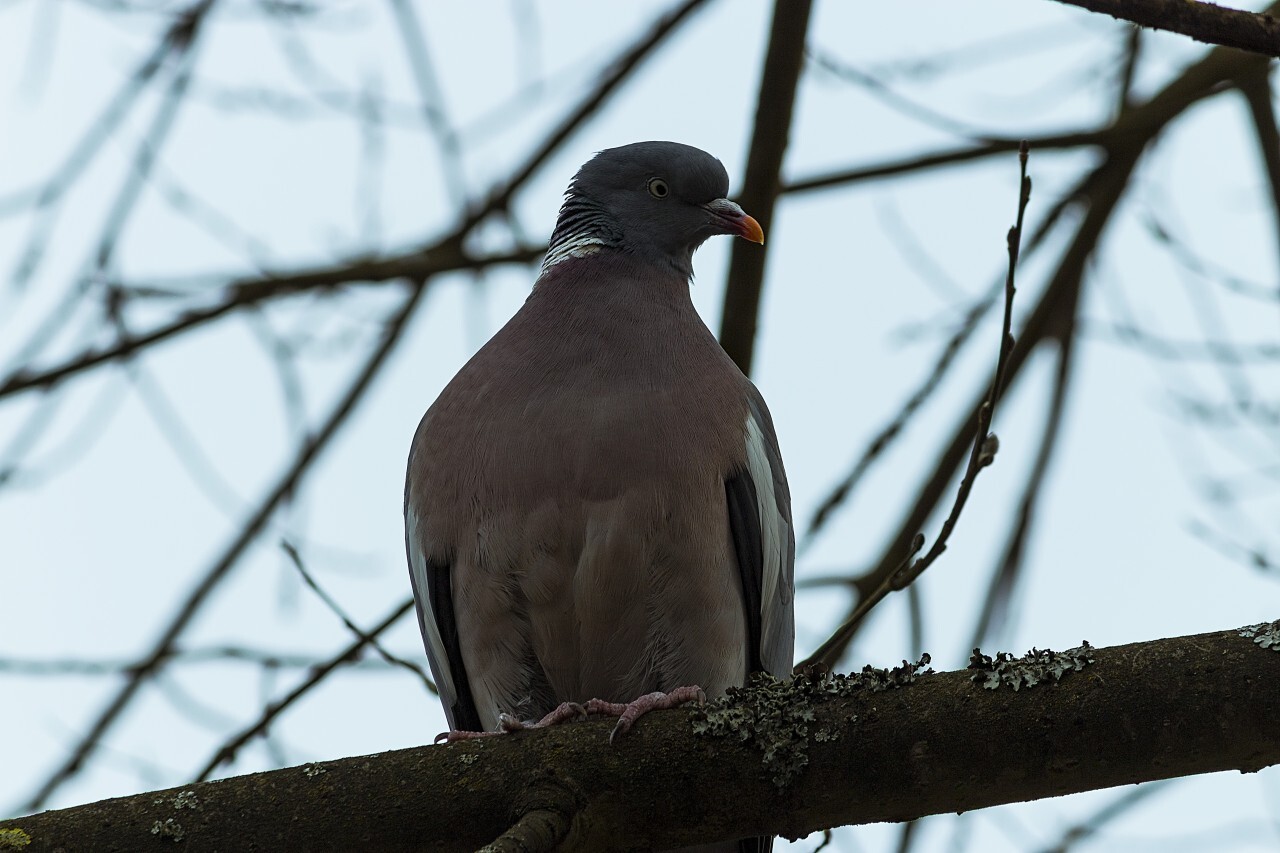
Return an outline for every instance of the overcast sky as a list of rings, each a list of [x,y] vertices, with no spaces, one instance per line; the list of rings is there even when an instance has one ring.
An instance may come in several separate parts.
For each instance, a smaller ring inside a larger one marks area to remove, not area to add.
[[[459,129],[464,169],[451,175],[416,106],[421,102],[387,3],[333,1],[312,17],[265,20],[248,0],[225,0],[195,44],[191,87],[105,268],[106,279],[198,291],[229,276],[288,270],[425,243],[457,223],[457,191],[481,199],[591,87],[605,65],[670,3],[419,3],[447,120]],[[1275,429],[1211,429],[1187,416],[1181,395],[1215,402],[1244,394],[1275,407],[1280,385],[1273,361],[1246,364],[1247,388],[1214,363],[1160,360],[1115,341],[1113,326],[1131,324],[1171,339],[1275,344],[1277,305],[1193,273],[1151,234],[1156,220],[1198,257],[1264,291],[1277,282],[1275,227],[1242,99],[1223,95],[1195,108],[1148,153],[1091,269],[1069,408],[1042,499],[1012,620],[992,650],[1110,645],[1235,627],[1280,617],[1277,579],[1195,531],[1275,554],[1280,435]],[[334,298],[304,297],[234,317],[152,350],[131,370],[111,369],[68,383],[55,409],[36,393],[0,402],[0,506],[0,659],[131,661],[150,648],[163,624],[289,463],[299,431],[320,421],[378,339],[380,320],[400,296],[394,285],[354,286]],[[768,274],[754,376],[774,414],[801,532],[822,499],[925,376],[966,308],[1004,274],[1004,237],[1016,211],[1017,161],[1015,156],[782,200],[768,237]],[[1050,2],[954,0],[947,3],[817,3],[809,49],[876,78],[892,96],[807,63],[784,173],[791,179],[965,144],[965,133],[1022,136],[1092,127],[1110,116],[1126,33],[1119,23]],[[278,547],[288,537],[322,585],[362,627],[373,626],[408,595],[401,512],[405,455],[418,418],[455,371],[521,304],[537,270],[515,266],[436,279],[383,374],[303,485],[181,639],[183,649],[234,646],[325,658],[352,638]],[[162,103],[167,67],[60,202],[38,214],[21,197],[52,175],[168,24],[163,14],[114,11],[112,3],[10,0],[0,11],[0,377],[25,364],[51,365],[108,336],[95,299],[75,295]],[[700,11],[516,197],[514,229],[489,225],[475,244],[493,249],[549,236],[565,184],[595,150],[642,139],[673,139],[712,151],[740,185],[770,13],[765,2],[721,2]],[[226,660],[171,666],[105,738],[105,749],[49,801],[59,807],[189,781],[223,741],[304,676]],[[1015,384],[996,418],[1001,454],[981,479],[945,557],[920,581],[925,646],[940,670],[963,667],[976,614],[1038,443],[1053,366],[1042,358]],[[436,700],[404,670],[372,666],[343,670],[218,772],[222,775],[419,745],[446,727]],[[937,394],[798,562],[798,579],[864,569],[908,505],[962,406],[983,386],[999,338],[990,317]],[[1212,775],[1163,787],[1092,839],[1094,849],[1274,850],[1280,842],[1280,776],[1275,771]],[[0,814],[16,810],[64,757],[120,684],[120,676],[1,674]],[[920,849],[1036,850],[1125,792],[1105,791],[927,821]],[[882,605],[844,662],[852,668],[915,657],[902,599]],[[1031,152],[1032,226],[1095,159],[1091,152]],[[1148,34],[1134,89],[1141,99],[1207,50],[1181,37]],[[849,606],[845,590],[820,586],[798,596],[797,655],[809,654]],[[730,241],[721,238],[698,251],[693,297],[708,325],[717,329]],[[1019,271],[1018,319],[1030,308],[1063,244],[1061,231]],[[840,829],[838,850],[891,850],[894,827]],[[406,617],[385,638],[396,654],[424,662],[416,624]],[[140,330],[168,318],[172,300],[156,299],[127,317]],[[267,344],[284,339],[297,348],[296,374],[282,376]],[[51,316],[62,331],[33,354],[27,344]],[[17,274],[41,242],[47,247],[30,278]],[[1224,483],[1234,501],[1207,500]]]

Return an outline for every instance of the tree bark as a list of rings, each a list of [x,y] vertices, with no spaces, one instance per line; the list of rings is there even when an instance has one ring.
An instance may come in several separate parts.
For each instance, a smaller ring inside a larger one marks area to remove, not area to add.
[[[770,833],[796,837],[835,825],[904,820],[1139,782],[1226,770],[1253,772],[1280,761],[1280,622],[1248,635],[1236,630],[1090,650],[1093,662],[1032,686],[988,688],[989,674],[974,670],[922,675],[899,687],[873,690],[876,678],[840,681],[825,690],[789,685],[747,690],[730,707],[655,713],[610,747],[611,721],[592,721],[520,734],[343,759],[124,797],[0,822],[0,849],[102,851],[133,851],[177,843],[188,850],[472,850],[491,842],[528,814],[548,826],[568,826],[564,850],[651,849]],[[755,734],[745,739],[694,733],[697,721],[707,718],[754,724]],[[750,721],[761,695],[785,710]]]

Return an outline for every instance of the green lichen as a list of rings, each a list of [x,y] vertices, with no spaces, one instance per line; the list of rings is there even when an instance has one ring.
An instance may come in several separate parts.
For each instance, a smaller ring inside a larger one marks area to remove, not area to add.
[[[309,778],[313,778],[326,772],[327,772],[325,768],[315,763],[307,764],[303,769],[303,774]]]
[[[178,792],[171,797],[162,796],[157,798],[153,801],[153,805],[161,806],[166,805],[170,805],[176,810],[188,809],[197,810],[201,808],[201,804],[194,790],[184,790]]]
[[[1006,652],[999,652],[993,657],[984,654],[976,647],[971,654],[968,669],[975,671],[970,680],[986,689],[994,690],[1003,685],[1011,687],[1015,692],[1023,687],[1031,688],[1045,681],[1059,681],[1066,673],[1080,670],[1094,662],[1094,649],[1087,641],[1083,641],[1081,646],[1062,652],[1034,649],[1018,659]]]
[[[843,726],[856,722],[852,713],[846,719],[817,722],[814,705],[832,697],[847,697],[859,692],[870,693],[901,687],[932,671],[926,668],[930,659],[927,653],[915,664],[904,661],[901,667],[879,669],[868,666],[858,673],[817,675],[802,673],[787,681],[781,681],[767,674],[756,674],[747,688],[729,688],[725,697],[694,711],[692,716],[695,735],[728,738],[756,747],[761,753],[763,763],[776,787],[783,789],[793,782],[809,763],[809,744],[838,740]]]
[[[14,827],[8,828],[0,828],[0,851],[20,850],[29,846],[32,842],[30,835],[20,828]]]
[[[180,842],[185,837],[186,833],[181,824],[172,817],[163,821],[155,820],[151,828],[151,834],[155,835],[162,838],[169,838],[176,842]]]
[[[1261,623],[1244,627],[1239,632],[1239,636],[1252,639],[1255,644],[1265,649],[1270,649],[1274,651],[1280,651],[1280,620],[1267,623]]]
[[[477,760],[479,756],[475,753],[464,753],[458,756],[458,760],[465,765],[469,766]]]

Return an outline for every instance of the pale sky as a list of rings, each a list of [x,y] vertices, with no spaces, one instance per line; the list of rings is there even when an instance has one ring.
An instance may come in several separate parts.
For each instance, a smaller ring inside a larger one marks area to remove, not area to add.
[[[1150,236],[1153,218],[1231,275],[1275,289],[1274,221],[1242,99],[1226,94],[1197,107],[1150,152],[1093,263],[1066,422],[1041,501],[1011,626],[989,651],[1110,645],[1230,628],[1280,617],[1280,585],[1192,533],[1197,520],[1249,547],[1276,546],[1276,429],[1210,430],[1182,414],[1177,394],[1224,401],[1233,375],[1208,362],[1158,361],[1113,341],[1109,326],[1130,323],[1175,340],[1201,340],[1217,323],[1232,341],[1275,343],[1276,301],[1241,296],[1191,273]],[[117,368],[72,381],[29,451],[15,461],[11,443],[42,399],[37,393],[0,401],[0,466],[20,465],[0,496],[0,659],[128,661],[141,654],[291,458],[299,411],[314,426],[371,348],[397,288],[354,285],[338,297],[280,301],[151,350],[134,380]],[[417,116],[418,98],[388,4],[336,1],[294,27],[263,24],[252,3],[227,0],[197,44],[195,82],[108,269],[121,281],[195,288],[190,276],[291,269],[430,241],[456,221],[438,150]],[[1016,211],[1017,163],[1015,156],[782,200],[768,237],[768,275],[753,377],[773,410],[799,527],[926,374],[962,310],[1004,273],[1004,237]],[[409,594],[401,515],[405,455],[418,418],[455,371],[521,304],[537,270],[510,266],[483,275],[439,277],[389,366],[303,486],[181,639],[184,649],[231,645],[324,657],[350,643],[350,632],[301,581],[277,544],[290,536],[321,584],[361,626],[372,626]],[[151,87],[49,220],[12,208],[13,194],[42,184],[154,42],[162,22],[150,13],[106,13],[107,3],[0,3],[0,376],[27,362],[24,344],[92,262],[98,237],[160,102]],[[906,100],[985,133],[1017,136],[1088,127],[1110,115],[1125,33],[1119,24],[1050,1],[816,4],[810,48],[878,77]],[[449,120],[462,130],[465,189],[480,199],[598,79],[601,67],[669,4],[521,3],[418,4]],[[762,2],[718,2],[705,9],[539,172],[515,203],[519,228],[530,241],[548,237],[565,184],[596,150],[641,139],[677,139],[716,154],[740,186],[770,8]],[[93,764],[55,794],[52,807],[187,782],[224,740],[305,675],[224,661],[171,666],[111,731]],[[925,645],[939,670],[964,666],[973,621],[1038,444],[1052,365],[1042,356],[1011,390],[995,419],[1001,455],[982,476],[945,557],[921,579]],[[219,772],[225,775],[424,744],[446,725],[436,700],[401,669],[343,670]],[[938,393],[797,565],[798,579],[858,568],[875,558],[964,404],[985,381],[999,336],[992,317]],[[1280,842],[1280,774],[1214,774],[1168,785],[1084,844],[1100,850],[1273,850]],[[784,172],[791,179],[965,144],[962,136],[807,64]],[[0,814],[11,813],[56,766],[120,684],[114,676],[22,676],[0,671],[4,705]],[[917,849],[1037,850],[1124,792],[1111,790],[928,820]],[[903,600],[885,602],[844,661],[850,669],[913,658]],[[1030,226],[1092,162],[1092,153],[1032,152]],[[1147,35],[1135,91],[1145,97],[1206,50],[1182,37]],[[848,606],[846,593],[824,587],[798,595],[797,655],[808,655]],[[715,330],[730,242],[712,241],[695,258],[694,302]],[[94,303],[77,300],[75,321],[34,359],[43,366],[104,338]],[[1063,230],[1020,269],[1016,322],[1029,311],[1063,245]],[[326,95],[364,91],[386,99],[383,132],[362,132],[347,105]],[[876,826],[837,830],[836,850],[892,850],[898,829]],[[297,344],[296,404],[263,344],[266,329]],[[1275,406],[1280,374],[1266,361],[1247,366],[1251,397]],[[29,283],[12,281],[29,239],[48,226],[48,252]],[[386,647],[426,665],[416,624],[405,618],[385,639]],[[1246,498],[1217,509],[1203,498],[1207,482],[1237,484]],[[169,301],[128,315],[139,330],[169,317]],[[215,235],[183,209],[183,198],[198,198],[202,218],[229,222]],[[511,235],[491,225],[482,243],[501,247]],[[818,837],[777,848],[812,851]]]

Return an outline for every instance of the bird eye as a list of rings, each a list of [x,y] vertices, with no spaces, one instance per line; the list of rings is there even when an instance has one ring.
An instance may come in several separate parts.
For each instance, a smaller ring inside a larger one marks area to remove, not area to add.
[[[648,181],[647,186],[650,195],[658,199],[666,198],[669,194],[669,188],[666,182],[660,178],[653,178]]]

